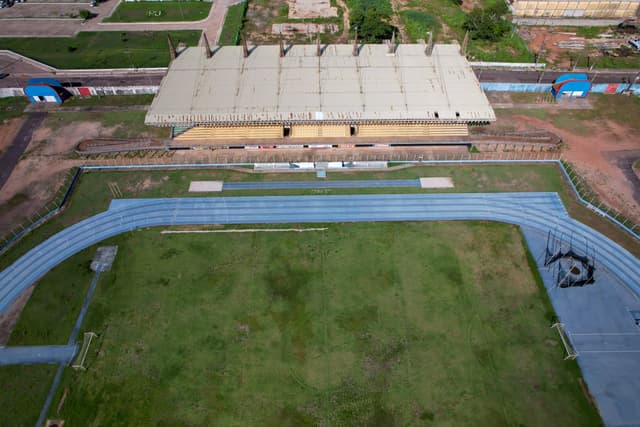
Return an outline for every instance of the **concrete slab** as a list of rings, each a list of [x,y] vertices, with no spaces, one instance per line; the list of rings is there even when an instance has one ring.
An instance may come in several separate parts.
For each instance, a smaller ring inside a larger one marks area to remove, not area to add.
[[[110,270],[113,262],[117,253],[117,246],[105,246],[97,248],[97,249],[91,264],[91,269],[96,272],[104,272]]]
[[[452,179],[448,177],[430,177],[426,178],[422,177],[420,179],[420,184],[421,188],[453,188],[454,186]]]
[[[222,191],[223,185],[223,181],[191,181],[189,188],[189,192],[218,192]]]

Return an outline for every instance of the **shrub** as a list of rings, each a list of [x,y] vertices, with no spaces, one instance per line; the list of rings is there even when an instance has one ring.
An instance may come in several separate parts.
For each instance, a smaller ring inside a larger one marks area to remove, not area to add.
[[[93,15],[92,14],[89,10],[85,9],[81,9],[79,12],[79,16],[83,19],[86,20],[90,19]]]

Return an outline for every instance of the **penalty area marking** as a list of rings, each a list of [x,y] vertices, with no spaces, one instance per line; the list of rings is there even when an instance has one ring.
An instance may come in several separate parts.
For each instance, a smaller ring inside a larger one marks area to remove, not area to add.
[[[329,228],[297,228],[275,229],[236,229],[214,230],[165,230],[161,231],[161,234],[176,234],[199,233],[239,233],[262,232],[300,232],[321,231],[325,231]]]
[[[419,179],[421,188],[454,188],[453,180],[448,177],[422,177]]]
[[[221,192],[223,188],[223,181],[190,181],[189,192]]]

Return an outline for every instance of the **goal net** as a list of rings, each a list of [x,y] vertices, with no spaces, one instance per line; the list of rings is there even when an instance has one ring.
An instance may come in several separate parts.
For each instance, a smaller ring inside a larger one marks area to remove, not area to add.
[[[71,366],[75,369],[86,370],[86,368],[84,364],[89,350],[90,345],[92,341],[98,335],[93,332],[85,332],[84,335],[83,342],[81,348]]]
[[[569,359],[573,360],[577,357],[577,353],[571,344],[569,339],[564,329],[563,324],[559,323],[554,323],[551,327],[557,330],[564,347],[566,356],[565,354],[564,361]]]

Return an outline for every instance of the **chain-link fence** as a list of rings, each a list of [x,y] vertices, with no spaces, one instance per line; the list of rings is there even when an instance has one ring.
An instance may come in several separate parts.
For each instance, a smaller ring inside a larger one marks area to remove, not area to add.
[[[488,152],[474,153],[466,151],[430,151],[409,149],[398,152],[372,149],[356,153],[352,150],[337,150],[348,152],[347,157],[333,150],[306,150],[304,156],[294,157],[292,152],[280,153],[275,150],[238,151],[228,150],[224,153],[213,151],[200,153],[196,156],[181,156],[167,151],[147,152],[145,156],[135,155],[104,155],[77,161],[84,164],[71,170],[65,178],[65,183],[54,196],[51,201],[21,224],[0,238],[0,254],[5,251],[32,230],[36,228],[58,213],[63,210],[83,170],[88,169],[92,170],[221,167],[252,167],[256,163],[290,163],[295,167],[291,159],[296,157],[297,161],[324,162],[386,162],[389,167],[407,164],[422,164],[437,163],[441,164],[488,163],[558,163],[578,198],[586,207],[615,223],[640,241],[640,226],[616,210],[604,204],[598,196],[568,162],[562,160],[559,151],[548,151]]]
[[[608,218],[622,228],[636,239],[640,240],[640,226],[630,219],[618,211],[606,205],[599,196],[589,185],[576,171],[569,162],[560,159],[560,163],[565,174],[569,180],[577,196],[586,207],[603,216]]]

